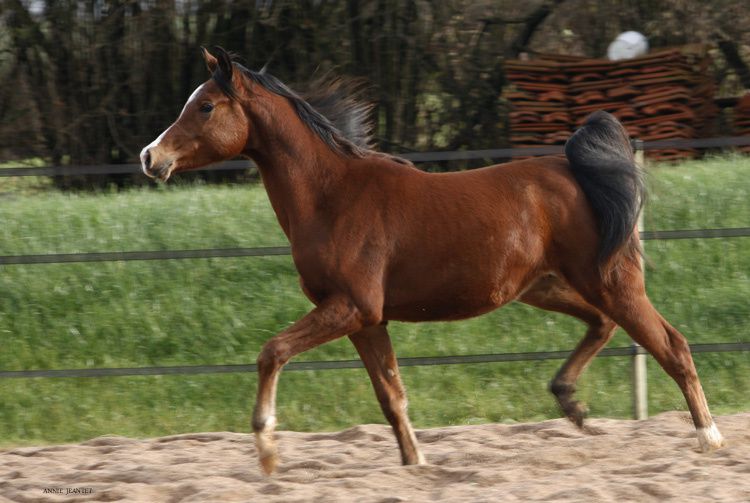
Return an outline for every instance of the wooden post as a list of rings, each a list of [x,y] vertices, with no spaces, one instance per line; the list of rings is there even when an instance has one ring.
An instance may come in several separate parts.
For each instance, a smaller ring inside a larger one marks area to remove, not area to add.
[[[640,345],[633,341],[631,347],[633,351],[632,371],[633,387],[633,417],[637,420],[646,419],[648,415],[647,368],[646,363],[647,353]],[[633,142],[636,163],[643,169],[645,168],[645,159],[643,145],[643,141],[635,139]],[[638,228],[640,234],[643,230],[643,208],[638,218]],[[645,264],[641,256],[641,267],[645,275]]]

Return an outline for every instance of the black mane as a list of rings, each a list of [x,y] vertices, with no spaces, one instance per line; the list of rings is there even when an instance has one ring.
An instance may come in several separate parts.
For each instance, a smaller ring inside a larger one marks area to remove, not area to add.
[[[340,78],[323,78],[311,83],[309,92],[300,95],[278,79],[263,70],[259,72],[250,70],[236,62],[232,62],[233,68],[240,71],[255,83],[276,94],[288,99],[295,109],[300,119],[334,151],[361,158],[371,147],[371,134],[372,126],[368,117],[373,106],[360,100],[362,85],[358,80]],[[220,66],[212,73],[212,78],[228,97],[236,99],[237,95],[230,76]]]

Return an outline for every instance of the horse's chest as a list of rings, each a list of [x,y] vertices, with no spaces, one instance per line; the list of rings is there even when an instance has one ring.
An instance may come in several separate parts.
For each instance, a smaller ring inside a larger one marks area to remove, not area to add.
[[[305,294],[313,303],[317,304],[330,295],[337,292],[345,287],[338,258],[334,254],[307,250],[296,252],[292,251],[296,269],[299,274],[301,288]]]

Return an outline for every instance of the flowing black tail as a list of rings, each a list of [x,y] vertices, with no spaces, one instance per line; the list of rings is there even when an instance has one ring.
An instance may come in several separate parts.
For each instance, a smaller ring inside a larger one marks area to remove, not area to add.
[[[645,197],[645,186],[641,169],[636,164],[627,132],[615,117],[605,111],[597,111],[589,116],[583,126],[570,137],[565,146],[565,152],[570,164],[570,168],[575,178],[585,193],[598,221],[600,240],[598,259],[601,266],[605,265],[613,255],[627,245],[635,251],[640,251],[640,245],[633,232]]]

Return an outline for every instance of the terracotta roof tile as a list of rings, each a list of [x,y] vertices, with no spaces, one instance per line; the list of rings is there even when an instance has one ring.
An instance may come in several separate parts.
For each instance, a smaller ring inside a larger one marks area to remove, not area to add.
[[[511,105],[511,140],[514,145],[564,144],[573,129],[595,110],[608,110],[620,119],[631,136],[647,139],[687,138],[693,137],[712,125],[718,113],[714,100],[716,87],[707,71],[709,61],[706,46],[693,45],[654,51],[646,56],[615,62],[561,55],[539,55],[537,60],[506,63],[507,78],[513,84],[504,96]],[[735,127],[750,133],[750,92],[736,107],[734,113]],[[657,152],[649,152],[649,157],[668,160],[695,156],[698,152],[687,149],[665,149]]]

